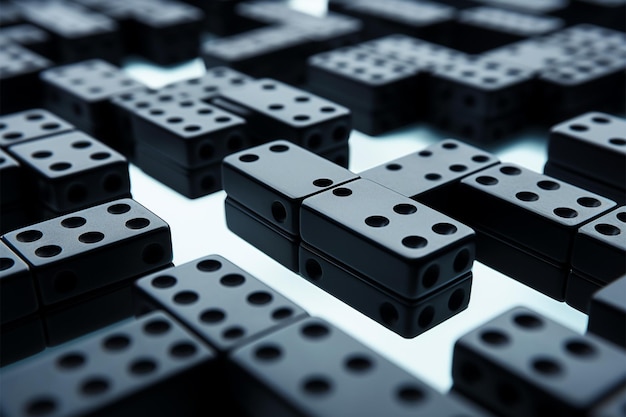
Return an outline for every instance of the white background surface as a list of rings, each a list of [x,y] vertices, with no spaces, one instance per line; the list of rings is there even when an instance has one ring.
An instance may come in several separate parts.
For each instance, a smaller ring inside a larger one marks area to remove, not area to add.
[[[169,223],[172,233],[175,266],[211,254],[222,255],[299,304],[312,315],[324,318],[442,392],[451,388],[451,365],[453,344],[463,334],[513,306],[524,305],[581,333],[585,332],[588,317],[563,303],[553,300],[479,263],[475,262],[472,292],[468,309],[423,334],[411,339],[406,339],[387,329],[282,266],[228,230],[224,215],[224,200],[227,195],[222,191],[194,200],[187,199],[149,177],[136,167],[131,166],[132,197]],[[390,134],[373,138],[354,131],[350,138],[350,169],[355,173],[423,148],[447,137],[420,125],[413,125]],[[546,159],[547,130],[534,133],[527,133],[514,140],[487,146],[473,144],[497,155],[502,162],[512,162],[541,173]],[[182,79],[200,76],[205,70],[200,59],[164,70],[139,61],[134,61],[125,67],[130,75],[154,88]],[[307,0],[292,2],[295,8],[316,13],[324,13],[324,3]]]

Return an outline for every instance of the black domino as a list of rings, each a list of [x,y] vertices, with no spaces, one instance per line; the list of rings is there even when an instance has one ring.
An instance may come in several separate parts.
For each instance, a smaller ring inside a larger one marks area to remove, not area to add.
[[[37,193],[39,201],[54,212],[62,214],[121,198],[131,197],[128,163],[125,157],[110,147],[82,132],[76,131],[30,141],[10,146],[8,150],[26,169],[25,185]]]
[[[515,243],[520,246],[527,247],[558,263],[567,263],[572,250],[573,239],[579,227],[617,206],[615,202],[526,168],[511,163],[502,163],[460,180],[463,196],[467,203],[464,219],[469,226],[480,228]],[[533,232],[540,230],[541,234]]]
[[[307,198],[303,201],[300,213],[300,235],[303,242],[317,249],[394,292],[408,298],[416,298],[427,294],[470,270],[474,259],[474,231],[467,226],[447,216],[381,185],[366,179],[358,179]]]
[[[453,398],[441,394],[414,376],[395,365],[379,353],[364,345],[340,329],[320,318],[311,317],[292,324],[237,349],[229,355],[233,365],[229,381],[251,416],[276,415],[292,416],[341,415],[354,414],[361,415],[412,416],[421,414],[435,417],[457,415],[482,416]]]
[[[336,148],[348,142],[352,126],[350,109],[304,90],[273,79],[266,78],[253,81],[235,89],[226,89],[216,98],[212,100],[213,103],[246,119],[250,136],[260,144],[279,139],[284,139],[317,153]]]
[[[3,235],[1,239],[29,264],[38,287],[42,304],[48,305],[127,279],[144,275],[168,265],[172,260],[172,245],[169,225],[156,215],[132,199],[120,199],[20,228]],[[112,257],[118,261],[111,262]]]
[[[208,255],[145,277],[137,281],[136,285],[148,310],[151,306],[166,310],[217,350],[220,354],[224,354],[240,345],[245,344],[266,333],[273,332],[289,323],[308,315],[304,309],[280,293],[220,255]]]
[[[584,416],[626,382],[623,364],[626,359],[625,352],[594,336],[582,335],[525,307],[514,307],[470,331],[457,340],[454,346],[452,372],[455,390],[501,416]]]
[[[219,162],[229,154],[251,146],[244,119],[212,105],[191,99],[176,99],[164,100],[165,95],[163,94],[153,99],[150,106],[135,109],[136,120],[133,127],[135,135],[135,143],[141,142],[144,146],[150,146],[167,158],[184,168],[196,168]]]
[[[626,119],[601,112],[589,112],[564,121],[554,126],[550,130],[548,149],[548,159],[550,163],[560,166],[578,173],[592,180],[618,188],[626,192],[626,178],[624,174],[626,168]]]
[[[425,89],[418,66],[391,59],[360,45],[335,49],[311,56],[307,62],[307,87],[313,92],[350,108],[353,114],[353,128],[369,135],[377,135],[414,122],[424,115],[424,108],[414,98],[423,94]]]
[[[139,408],[145,412],[188,415],[206,410],[214,401],[208,401],[206,388],[211,386],[214,393],[219,381],[208,375],[215,375],[215,352],[161,311],[138,319],[117,325],[64,346],[59,350],[47,353],[29,363],[18,364],[3,374],[2,407],[3,414],[18,416],[41,415],[77,415],[92,416],[108,415],[132,416]],[[216,394],[215,402],[221,397]]]
[[[75,62],[93,58],[100,58],[114,64],[120,63],[123,53],[120,28],[116,22],[105,15],[94,12],[81,5],[74,2],[53,1],[49,2],[27,1],[19,2],[20,11],[26,21],[50,33],[53,39],[55,61],[64,63]]]

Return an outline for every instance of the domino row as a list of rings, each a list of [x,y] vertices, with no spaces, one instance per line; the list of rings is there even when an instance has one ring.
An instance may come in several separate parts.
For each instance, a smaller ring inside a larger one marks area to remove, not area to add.
[[[463,310],[469,302],[475,246],[473,230],[459,222],[382,185],[354,173],[294,144],[279,140],[247,149],[226,157],[223,162],[223,187],[226,194],[225,205],[226,222],[229,229],[280,263],[403,337],[414,337]]]
[[[433,323],[438,311],[456,312],[468,302],[470,283],[461,294],[454,290],[442,299],[434,298],[470,271],[474,258],[554,299],[587,313],[592,293],[626,274],[626,247],[622,238],[626,209],[613,201],[570,184],[511,163],[502,163],[493,155],[457,140],[447,139],[421,150],[371,168],[357,174],[322,159],[317,155],[286,142],[276,141],[230,155],[223,161],[226,220],[229,229],[283,265],[333,294],[373,319],[407,337],[415,336]],[[595,286],[580,285],[578,277],[582,272]],[[424,297],[429,295],[439,308],[428,307]]]
[[[527,308],[516,307],[471,330],[457,340],[453,353],[453,389],[443,394],[322,318],[312,316],[263,282],[219,255],[210,255],[150,274],[136,281],[135,308],[136,316],[4,369],[0,409],[5,416],[135,416],[138,411],[158,414],[196,416],[227,409],[229,415],[334,416],[354,413],[366,416],[491,416],[557,415],[562,416],[599,416],[620,406],[626,385],[626,352],[592,335],[582,335]]]

